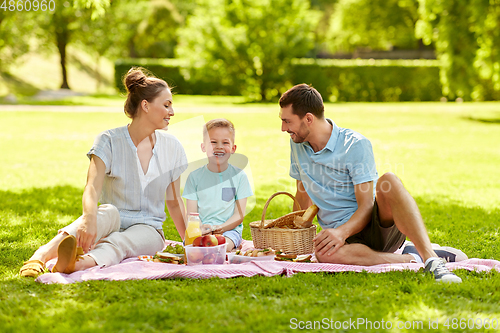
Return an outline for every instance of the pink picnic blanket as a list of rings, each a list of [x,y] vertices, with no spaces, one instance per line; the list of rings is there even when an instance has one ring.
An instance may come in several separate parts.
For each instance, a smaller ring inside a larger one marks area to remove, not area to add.
[[[369,266],[346,265],[319,263],[302,263],[270,261],[254,261],[242,264],[205,265],[191,266],[159,263],[142,261],[137,258],[129,258],[116,265],[102,268],[96,267],[70,274],[56,273],[47,273],[38,277],[35,281],[48,284],[55,283],[66,284],[91,280],[114,280],[118,281],[126,280],[181,278],[195,278],[202,279],[216,277],[222,278],[245,277],[250,277],[258,275],[266,276],[283,275],[290,277],[296,273],[317,272],[344,272],[348,271],[377,273],[406,270],[416,271],[423,268],[423,264],[410,263],[388,264]],[[446,264],[447,268],[451,270],[461,269],[482,272],[494,269],[500,272],[500,261],[481,259],[470,259],[459,262]],[[244,240],[243,250],[253,247],[253,242]],[[55,264],[55,259],[47,263],[48,269]],[[166,245],[177,243],[172,241],[166,241]]]

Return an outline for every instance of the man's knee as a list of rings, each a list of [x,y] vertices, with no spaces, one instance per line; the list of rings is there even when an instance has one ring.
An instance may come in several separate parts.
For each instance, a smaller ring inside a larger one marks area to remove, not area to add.
[[[394,193],[401,189],[405,188],[404,187],[401,180],[394,173],[388,172],[381,176],[377,181],[377,190],[376,188],[377,197],[381,197],[388,198]]]

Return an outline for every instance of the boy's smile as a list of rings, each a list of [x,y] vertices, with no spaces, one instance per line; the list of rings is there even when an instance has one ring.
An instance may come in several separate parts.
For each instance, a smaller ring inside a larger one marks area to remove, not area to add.
[[[236,151],[236,145],[234,145],[234,135],[228,128],[222,127],[216,127],[208,130],[208,138],[205,138],[205,142],[201,146],[203,152],[206,152],[209,159],[209,169],[214,172],[221,172],[227,169],[229,157]]]

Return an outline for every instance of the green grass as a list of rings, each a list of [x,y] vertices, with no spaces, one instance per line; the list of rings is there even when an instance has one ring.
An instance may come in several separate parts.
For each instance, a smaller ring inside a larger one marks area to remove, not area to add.
[[[43,285],[17,275],[20,266],[36,249],[55,235],[57,229],[76,219],[81,213],[81,199],[88,163],[85,155],[99,131],[126,124],[129,120],[121,113],[73,112],[0,112],[0,248],[0,332],[38,331],[42,332],[85,331],[134,332],[172,331],[263,332],[290,331],[292,317],[302,321],[345,321],[363,318],[372,321],[392,321],[392,330],[367,330],[360,326],[360,331],[428,331],[428,320],[439,320],[439,332],[464,330],[444,327],[447,318],[500,318],[500,273],[457,272],[464,280],[461,285],[446,285],[435,283],[432,277],[421,272],[314,274],[298,274],[289,278],[280,276],[229,279],[133,281],[122,282],[92,281],[68,285]],[[326,104],[326,114],[340,126],[354,129],[368,137],[373,143],[379,174],[389,171],[397,173],[418,203],[433,242],[460,248],[471,257],[500,260],[500,180],[498,168],[500,164],[500,115],[498,103],[465,104],[420,103],[416,104],[396,103],[392,104]],[[174,96],[175,110],[171,132],[203,113],[204,120],[226,116],[236,124],[238,152],[248,156],[256,192],[256,206],[245,220],[244,238],[250,239],[249,221],[259,220],[265,200],[274,192],[283,190],[294,192],[294,183],[288,175],[289,151],[288,136],[280,132],[277,104],[244,104],[237,98]],[[268,216],[278,216],[289,211],[290,199],[277,199],[271,205]],[[398,330],[397,321],[423,322],[424,330]],[[164,223],[167,238],[179,240],[171,221]],[[122,105],[123,100],[102,98],[96,105]],[[200,134],[193,134],[186,150],[197,150]]]

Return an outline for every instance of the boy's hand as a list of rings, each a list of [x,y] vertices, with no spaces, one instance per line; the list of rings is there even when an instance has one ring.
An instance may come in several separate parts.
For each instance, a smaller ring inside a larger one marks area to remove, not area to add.
[[[211,234],[212,232],[212,225],[206,224],[202,224],[201,229],[202,235]]]
[[[223,229],[221,225],[216,225],[218,226],[211,226],[213,227],[212,232],[214,234],[223,234]]]

